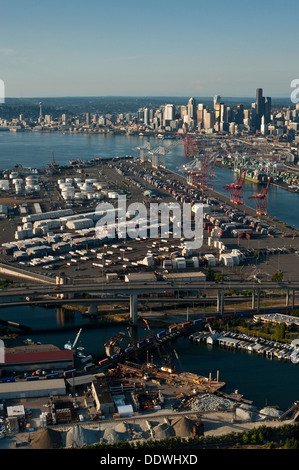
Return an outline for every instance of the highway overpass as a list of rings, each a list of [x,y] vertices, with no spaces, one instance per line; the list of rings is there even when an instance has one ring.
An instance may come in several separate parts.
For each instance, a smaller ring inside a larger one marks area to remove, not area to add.
[[[83,299],[82,296],[87,293],[93,295],[101,296],[108,300],[110,295],[114,298],[118,295],[123,295],[130,298],[130,316],[133,323],[137,322],[137,308],[138,296],[146,294],[160,294],[164,292],[190,292],[193,296],[204,291],[215,291],[217,299],[217,311],[222,315],[224,311],[224,304],[225,300],[224,293],[228,290],[238,290],[236,291],[248,290],[252,291],[252,310],[260,311],[260,295],[261,291],[273,290],[284,291],[286,298],[286,306],[289,306],[291,299],[291,307],[294,308],[296,304],[296,293],[299,289],[299,282],[264,282],[260,284],[250,281],[232,281],[220,283],[204,281],[195,281],[183,282],[179,281],[169,282],[163,281],[145,282],[120,282],[119,280],[108,282],[105,281],[99,282],[95,279],[94,282],[78,284],[48,285],[28,285],[25,287],[16,287],[4,288],[0,293],[0,305],[10,305],[17,304],[24,301],[26,297],[33,298],[41,297],[39,304],[50,302],[42,296],[53,296],[55,300],[59,299],[70,303],[80,299],[92,303],[90,299]],[[29,299],[27,305],[31,304]]]

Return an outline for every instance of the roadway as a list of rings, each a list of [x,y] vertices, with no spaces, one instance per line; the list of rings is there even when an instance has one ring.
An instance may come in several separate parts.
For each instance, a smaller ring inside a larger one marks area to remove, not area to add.
[[[183,282],[179,281],[169,282],[162,281],[144,282],[140,281],[128,282],[110,281],[112,282],[93,282],[91,280],[90,284],[82,283],[56,286],[44,285],[28,285],[24,287],[3,288],[0,293],[0,298],[7,297],[11,299],[15,297],[29,296],[44,296],[64,294],[81,294],[86,293],[107,296],[116,294],[129,296],[134,295],[141,295],[153,293],[188,291],[201,291],[212,290],[216,291],[235,290],[290,290],[299,290],[299,281],[279,282],[275,282],[267,281],[259,283],[251,281],[231,281],[219,283],[203,281],[195,281]]]

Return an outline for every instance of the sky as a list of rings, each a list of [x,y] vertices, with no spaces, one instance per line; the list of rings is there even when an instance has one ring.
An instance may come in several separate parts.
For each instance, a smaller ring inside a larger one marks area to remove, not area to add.
[[[299,32],[298,24],[299,0],[251,0],[247,2],[236,0],[215,0],[211,1],[193,0],[186,2],[175,0],[83,0],[44,1],[36,0],[15,0],[1,5],[0,51],[0,79],[4,81],[6,97],[114,96],[180,96],[209,97],[218,94],[224,97],[254,97],[256,88],[263,88],[264,96],[288,97],[292,90],[290,86],[292,80],[299,78],[298,56]]]

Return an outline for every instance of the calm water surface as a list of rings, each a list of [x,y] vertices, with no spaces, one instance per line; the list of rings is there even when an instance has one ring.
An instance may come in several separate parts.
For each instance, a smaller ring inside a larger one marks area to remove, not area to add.
[[[147,137],[120,135],[94,135],[29,132],[11,133],[2,131],[0,135],[0,169],[10,169],[16,164],[20,163],[26,167],[41,168],[52,162],[54,152],[56,162],[61,165],[68,165],[70,159],[78,158],[85,160],[96,158],[114,157],[128,155],[138,157],[140,153],[137,147],[144,144],[148,140],[153,148],[161,145],[161,140],[153,137]],[[299,195],[274,187],[270,186],[268,196],[268,214],[283,221],[299,229]],[[180,171],[182,165],[190,160],[186,159],[181,141],[179,141],[178,145],[164,156],[165,166],[174,171]],[[222,194],[229,195],[222,187],[234,180],[233,172],[225,168],[215,167],[214,189]],[[244,188],[244,203],[255,208],[253,200],[247,198],[260,190],[260,186],[245,181]]]
[[[178,370],[189,371],[208,377],[211,371],[213,378],[219,369],[219,378],[227,384],[225,390],[228,394],[236,389],[248,399],[253,400],[255,405],[261,408],[267,405],[276,405],[285,410],[295,401],[299,399],[299,365],[274,359],[269,359],[243,351],[233,351],[215,346],[209,346],[204,343],[191,343],[188,338],[180,338],[166,348]],[[129,335],[126,326],[103,326],[100,322],[84,319],[79,312],[72,313],[55,308],[29,307],[24,306],[14,309],[6,308],[0,309],[0,318],[4,320],[12,320],[39,330],[38,333],[26,333],[23,338],[29,337],[44,344],[54,344],[62,349],[69,340],[74,342],[79,326],[83,328],[77,346],[85,347],[86,353],[100,355],[105,353],[104,343],[121,331]],[[146,330],[141,327],[130,331],[133,337],[140,338],[146,334]],[[159,362],[160,356],[157,350],[153,349],[150,354],[154,355],[154,361]],[[56,332],[48,333],[51,328],[57,328]],[[174,348],[179,357],[179,361],[175,358]],[[87,328],[92,324],[92,329]],[[161,353],[166,356],[166,351]]]

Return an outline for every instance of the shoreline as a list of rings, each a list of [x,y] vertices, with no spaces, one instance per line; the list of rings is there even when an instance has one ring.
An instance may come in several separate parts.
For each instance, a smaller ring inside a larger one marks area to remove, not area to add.
[[[274,224],[280,224],[285,225],[285,227],[293,230],[299,233],[299,228],[290,225],[284,221],[268,215],[266,216],[262,216],[261,219],[265,219]],[[223,202],[233,207],[234,207],[231,202],[229,198],[223,194],[213,189],[206,189],[207,197],[209,197],[209,193],[211,193],[212,197],[219,198]],[[255,209],[245,204],[240,205],[235,207],[240,209],[244,208],[247,212],[251,217],[256,217]],[[185,176],[175,171],[168,168],[164,167],[165,170],[172,173],[176,176],[182,179],[185,184],[187,180]],[[216,166],[229,169],[226,167],[221,165]],[[287,189],[281,187],[279,189]]]

